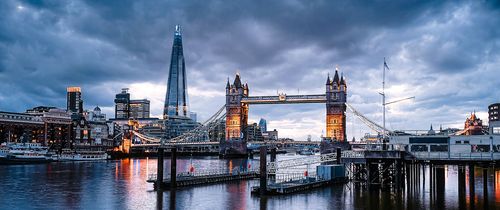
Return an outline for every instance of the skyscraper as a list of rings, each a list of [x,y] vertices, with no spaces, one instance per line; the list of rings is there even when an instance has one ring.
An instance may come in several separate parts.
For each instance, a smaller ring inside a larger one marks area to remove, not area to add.
[[[189,117],[188,105],[187,98],[188,100],[187,91],[186,77],[185,64],[183,54],[182,38],[181,33],[181,29],[179,25],[176,25],[175,29],[173,45],[171,55],[171,60],[167,87],[166,96],[164,107],[164,111],[163,115],[166,120],[167,117],[174,117],[178,116],[185,117]]]
[[[266,119],[261,118],[259,122],[259,125],[261,132],[267,132],[267,123]]]
[[[83,113],[83,101],[81,98],[81,88],[79,87],[68,87],[67,90],[67,110],[72,113],[76,113],[81,114]]]
[[[130,93],[128,93],[128,88],[122,88],[122,92],[117,94],[116,95],[114,102],[115,102],[115,119],[129,119],[130,115]]]

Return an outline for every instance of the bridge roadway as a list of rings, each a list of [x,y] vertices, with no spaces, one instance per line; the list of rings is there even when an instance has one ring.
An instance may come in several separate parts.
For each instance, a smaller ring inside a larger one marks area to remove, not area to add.
[[[248,145],[268,145],[266,146],[273,145],[298,145],[303,146],[308,145],[315,146],[319,146],[321,142],[315,141],[276,141],[262,142],[258,142],[252,141],[254,142],[247,142]],[[220,142],[167,142],[163,144],[163,147],[180,146],[216,146],[220,145]],[[150,143],[148,144],[133,144],[130,146],[135,147],[142,147],[147,148],[152,147],[152,148],[161,146],[161,144],[159,143]]]
[[[326,101],[326,94],[304,95],[291,95],[281,94],[277,96],[253,96],[243,97],[241,102],[243,103],[250,104],[276,104],[299,103],[325,103]]]

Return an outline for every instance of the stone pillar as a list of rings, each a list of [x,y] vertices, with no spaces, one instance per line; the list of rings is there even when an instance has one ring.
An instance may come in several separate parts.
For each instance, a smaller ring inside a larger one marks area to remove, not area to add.
[[[265,146],[261,146],[260,149],[260,191],[260,195],[265,195],[267,191],[267,147]]]

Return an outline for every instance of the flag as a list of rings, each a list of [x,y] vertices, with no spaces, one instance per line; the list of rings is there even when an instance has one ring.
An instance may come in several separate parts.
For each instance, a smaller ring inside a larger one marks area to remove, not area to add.
[[[389,68],[384,58],[384,65],[389,71]]]

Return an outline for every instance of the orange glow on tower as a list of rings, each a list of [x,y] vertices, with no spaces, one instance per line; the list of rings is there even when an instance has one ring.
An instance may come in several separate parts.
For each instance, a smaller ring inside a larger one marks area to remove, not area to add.
[[[339,79],[338,68],[337,67],[334,77],[332,81],[329,75],[328,76],[326,84],[326,138],[329,139],[341,141],[346,141],[346,107],[347,87],[345,79],[342,75]]]

